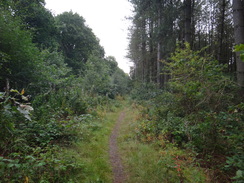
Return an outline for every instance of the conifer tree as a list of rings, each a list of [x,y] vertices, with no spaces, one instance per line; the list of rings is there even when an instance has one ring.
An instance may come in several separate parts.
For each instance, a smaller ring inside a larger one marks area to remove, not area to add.
[[[244,44],[244,1],[242,0],[233,0],[233,11],[234,25],[234,29],[235,43],[236,45],[240,44]],[[244,63],[241,59],[240,57],[240,53],[237,53],[237,65],[236,63],[237,69],[237,80],[239,85],[244,86]]]

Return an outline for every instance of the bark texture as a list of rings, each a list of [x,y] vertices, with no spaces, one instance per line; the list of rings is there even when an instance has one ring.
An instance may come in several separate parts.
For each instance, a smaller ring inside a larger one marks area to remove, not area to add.
[[[244,44],[244,0],[233,0],[233,11],[234,27],[234,31],[235,43],[236,45],[240,44]],[[236,63],[237,67],[237,80],[239,85],[244,86],[244,62],[241,60],[240,55],[241,54],[237,53]]]
[[[187,42],[191,44],[191,0],[185,0],[184,4],[185,2],[185,42]]]

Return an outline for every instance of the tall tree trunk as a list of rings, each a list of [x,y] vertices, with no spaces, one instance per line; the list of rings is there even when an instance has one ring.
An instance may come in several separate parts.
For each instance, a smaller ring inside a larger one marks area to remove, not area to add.
[[[149,31],[150,29],[149,38],[149,58],[148,58],[150,63],[149,64],[149,82],[155,82],[154,73],[154,68],[155,68],[154,66],[155,60],[153,56],[154,54],[153,38],[154,28],[154,22],[151,18],[149,25]]]
[[[161,43],[162,45],[161,41],[161,37],[158,38],[157,49],[157,84],[161,85],[160,84],[160,73],[161,69],[160,65],[161,57],[161,51],[162,47]],[[160,31],[161,23],[161,17],[162,19],[161,14],[161,8],[159,8],[158,13],[158,27]],[[157,36],[160,36],[160,32],[159,35]]]
[[[158,42],[157,53],[157,83],[160,84],[160,72],[161,68],[160,67],[161,55],[161,51],[162,45],[161,47],[161,42]]]
[[[194,0],[190,3],[192,3],[191,6],[191,43],[192,47],[194,47],[194,43],[196,39],[196,27],[195,29],[196,24],[195,11],[194,13],[195,7],[195,2]]]
[[[224,35],[224,31],[225,17],[226,1],[227,0],[219,0],[221,1],[220,4],[220,13],[219,28],[219,36],[218,40],[219,44],[218,49],[218,53],[217,57],[219,62],[222,63],[224,63],[223,53],[224,53],[223,43]]]
[[[147,70],[146,57],[147,52],[146,49],[146,36],[147,38],[146,31],[146,21],[145,17],[142,21],[142,41],[141,39],[142,43],[142,49],[141,47],[142,51],[141,49],[142,53],[141,51],[142,61],[142,81],[145,82],[146,82],[146,75],[147,71],[145,70]]]
[[[233,0],[233,13],[234,27],[234,31],[235,43],[236,45],[240,44],[244,44],[244,0]],[[237,53],[236,63],[237,65],[237,81],[240,86],[244,86],[244,63],[241,59],[240,57],[240,53]]]
[[[186,0],[184,1],[185,7],[185,34],[184,38],[185,42],[191,43],[191,0]]]

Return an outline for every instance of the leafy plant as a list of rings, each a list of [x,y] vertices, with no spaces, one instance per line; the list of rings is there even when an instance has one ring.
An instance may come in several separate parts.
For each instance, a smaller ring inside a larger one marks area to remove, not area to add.
[[[240,54],[241,59],[244,61],[244,44],[239,44],[241,45],[236,45],[234,48],[235,53],[236,52],[239,52]]]
[[[193,51],[187,43],[184,49],[178,47],[168,62],[164,61],[165,67],[163,71],[170,75],[170,79],[165,89],[160,92],[155,92],[154,96],[148,98],[144,96],[147,101],[142,103],[147,107],[142,112],[145,119],[141,122],[141,126],[138,133],[143,136],[139,138],[144,139],[148,138],[155,139],[162,135],[168,142],[175,144],[180,147],[189,148],[200,154],[197,156],[202,159],[201,165],[214,169],[224,168],[226,163],[226,159],[228,156],[228,171],[230,178],[238,170],[238,179],[239,181],[242,169],[240,167],[243,163],[243,159],[240,155],[242,153],[243,130],[244,128],[242,123],[243,119],[242,96],[238,95],[239,87],[224,73],[225,65],[221,65],[210,56],[203,54],[203,50],[199,51]],[[234,164],[234,159],[239,159],[238,163]],[[220,175],[225,177],[227,173],[225,172]],[[136,97],[142,96],[147,92],[144,92]]]

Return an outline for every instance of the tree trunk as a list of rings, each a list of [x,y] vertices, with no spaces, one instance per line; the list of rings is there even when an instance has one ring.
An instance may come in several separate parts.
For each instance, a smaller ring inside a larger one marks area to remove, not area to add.
[[[157,84],[160,85],[160,73],[161,69],[160,65],[161,57],[161,48],[162,50],[161,40],[160,40],[161,38],[162,37],[158,38],[157,51]],[[161,10],[159,7],[158,14],[158,27],[160,30],[161,24]],[[158,37],[160,34],[159,32],[159,34]]]
[[[6,78],[6,89],[5,90],[7,98],[8,97],[10,93],[10,83],[9,78]]]
[[[223,45],[224,31],[225,17],[226,1],[227,0],[221,0],[220,7],[220,18],[219,25],[220,23],[219,28],[220,26],[219,30],[220,28],[219,32],[220,30],[219,35],[219,39],[218,43],[219,41],[218,54],[218,60],[220,63],[224,63],[223,52],[224,52]]]
[[[153,40],[154,28],[154,23],[152,19],[151,18],[149,25],[150,34],[149,35],[149,58],[148,58],[150,63],[149,64],[149,82],[155,82],[154,73],[154,68],[155,68],[154,66],[155,60],[153,56],[154,54]]]
[[[244,0],[233,0],[233,13],[234,27],[234,31],[235,43],[236,45],[240,44],[244,44]],[[244,86],[244,63],[241,59],[240,57],[240,53],[237,53],[236,63],[237,65],[237,81],[240,86]]]
[[[158,42],[157,55],[157,83],[160,84],[160,68],[161,54],[161,44],[162,43]]]
[[[191,43],[191,0],[186,0],[184,1],[185,5],[185,36],[184,38],[185,42]]]
[[[195,11],[194,13],[195,5],[195,1],[193,0],[191,3],[191,43],[190,43],[193,48],[194,46],[194,42],[196,39],[196,27],[195,29],[196,24]]]
[[[141,40],[142,38],[141,43],[141,57],[142,61],[141,59],[142,65],[142,81],[145,82],[146,80],[146,68],[147,70],[146,65],[147,67],[146,62],[146,36],[147,38],[146,33],[146,20],[147,19],[143,18],[141,24],[141,26],[142,30],[141,28],[142,35]]]

